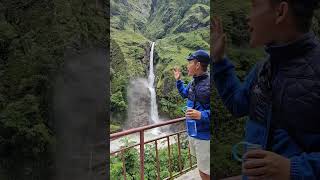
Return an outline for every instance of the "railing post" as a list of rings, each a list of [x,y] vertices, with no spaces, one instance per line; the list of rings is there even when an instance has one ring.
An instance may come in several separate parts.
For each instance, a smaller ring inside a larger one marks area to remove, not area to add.
[[[177,176],[171,171],[173,171],[171,159],[170,138],[170,136],[176,135],[174,134],[165,136],[165,137],[158,138],[154,140],[149,140],[148,142],[144,142],[144,131],[155,128],[175,123],[181,122],[185,120],[185,117],[182,117],[157,124],[144,126],[143,127],[135,128],[128,130],[116,133],[111,134],[110,137],[111,141],[116,139],[130,134],[137,133],[139,132],[140,138],[140,142],[133,145],[117,151],[111,153],[111,154],[115,154],[119,152],[120,152],[122,157],[121,158],[123,166],[123,169],[124,179],[126,179],[126,170],[124,154],[125,149],[133,148],[136,146],[140,145],[140,180],[144,180],[144,166],[145,150],[144,145],[153,141],[155,141],[156,150],[157,162],[157,175],[158,173],[157,179],[159,180],[160,178],[159,156],[157,140],[167,138],[168,145],[169,167],[170,173],[170,177],[168,177],[172,180],[173,176]],[[181,164],[181,147],[178,147],[179,155],[179,165],[180,175],[183,170],[183,168]],[[185,132],[185,130],[178,133],[178,146],[180,146],[180,135],[179,133]],[[192,165],[190,151],[190,147],[189,149],[189,155],[190,165]]]
[[[121,150],[121,157],[123,165],[123,172],[124,180],[126,180],[126,169],[124,155],[124,150]]]
[[[192,159],[190,151],[190,142],[189,140],[188,149],[188,153],[190,164],[190,168],[192,168]]]
[[[141,180],[144,180],[144,132],[142,129],[140,132],[140,174]]]
[[[182,172],[181,157],[181,153],[180,138],[180,134],[179,133],[177,134],[178,140],[178,154],[179,166],[180,174]]]
[[[155,140],[155,144],[156,154],[157,168],[157,180],[160,180],[160,173],[159,160],[158,149],[157,140]]]
[[[170,179],[172,179],[172,168],[170,154],[171,154],[170,151],[170,139],[168,135],[167,139],[168,143],[168,153],[169,163],[169,167]]]

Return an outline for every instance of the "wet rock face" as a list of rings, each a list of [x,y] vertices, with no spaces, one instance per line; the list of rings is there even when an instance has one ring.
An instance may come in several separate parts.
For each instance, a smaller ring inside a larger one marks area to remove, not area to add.
[[[174,90],[176,87],[175,80],[172,80],[172,78],[166,78],[164,79],[163,88],[163,94],[167,94]]]
[[[128,129],[133,128],[144,126],[149,124],[150,112],[150,92],[148,88],[147,89],[148,83],[147,79],[141,78],[131,81],[128,88],[128,119],[125,123],[125,125],[124,129]]]
[[[107,95],[106,81],[108,73],[105,69],[107,65],[107,55],[104,48],[97,48],[95,49],[85,49],[78,52],[71,51],[65,58],[65,65],[57,75],[54,85],[52,101],[52,110],[57,140],[57,150],[55,154],[55,170],[53,179],[101,180],[105,179],[106,175],[104,163],[105,163],[105,153],[109,148],[106,143],[106,120],[109,116],[107,109],[108,103],[106,103]]]

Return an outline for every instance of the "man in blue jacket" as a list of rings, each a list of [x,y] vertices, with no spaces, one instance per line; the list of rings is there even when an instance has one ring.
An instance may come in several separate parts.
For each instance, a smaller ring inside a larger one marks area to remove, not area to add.
[[[212,24],[213,32],[213,74],[215,85],[225,105],[237,117],[248,116],[245,131],[245,140],[251,143],[260,144],[264,150],[250,150],[244,156],[245,160],[242,165],[242,173],[247,179],[302,180],[313,180],[320,179],[320,58],[320,44],[318,39],[310,30],[314,10],[317,5],[317,0],[253,0],[251,11],[248,21],[251,47],[265,46],[267,58],[256,65],[247,76],[244,82],[241,84],[235,73],[234,67],[228,58],[224,56],[226,44],[226,36],[223,32],[223,28],[219,19],[215,19]]]
[[[181,71],[177,68],[174,69],[174,76],[176,80],[176,85],[178,90],[180,94],[183,98],[188,98],[187,103],[188,109],[186,113],[186,118],[192,119],[192,121],[195,125],[196,133],[191,129],[192,128],[188,129],[189,141],[191,152],[197,159],[197,164],[199,171],[202,180],[210,180],[210,115],[210,79],[208,73],[206,73],[210,59],[208,53],[202,50],[199,50],[189,55],[188,59],[188,75],[193,76],[193,80],[186,87],[181,79]],[[188,121],[187,123],[186,123],[188,128]]]

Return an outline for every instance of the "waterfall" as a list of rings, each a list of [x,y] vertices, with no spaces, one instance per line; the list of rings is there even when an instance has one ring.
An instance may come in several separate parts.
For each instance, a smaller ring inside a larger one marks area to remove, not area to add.
[[[149,69],[148,84],[148,88],[150,92],[151,96],[150,97],[151,99],[150,118],[149,120],[150,124],[158,123],[160,122],[159,120],[157,104],[156,99],[156,94],[154,86],[155,75],[154,74],[153,62],[154,48],[155,42],[152,42],[150,54],[150,65]]]

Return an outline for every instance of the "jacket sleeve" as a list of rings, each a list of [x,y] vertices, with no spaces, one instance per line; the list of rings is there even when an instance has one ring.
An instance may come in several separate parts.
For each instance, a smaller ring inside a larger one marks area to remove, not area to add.
[[[205,121],[209,123],[210,123],[210,114],[211,116],[210,110],[204,110],[199,112],[201,112],[201,119],[199,120],[204,121]]]
[[[217,88],[218,92],[221,97],[224,104],[234,116],[239,117],[243,116],[248,115],[249,111],[249,90],[252,84],[255,77],[256,72],[256,68],[253,68],[250,73],[246,76],[245,81],[241,84],[238,78],[235,73],[235,68],[233,64],[226,57],[222,61],[213,65],[213,77],[215,84],[216,89]]]
[[[183,81],[181,80],[177,80],[176,82],[176,86],[180,95],[184,98],[187,98],[188,96],[188,92],[190,84],[190,83],[186,86],[185,86]]]
[[[292,180],[319,180],[320,178],[320,152],[314,152],[312,153],[302,153],[301,155],[292,157],[290,160],[291,160],[290,174]]]

